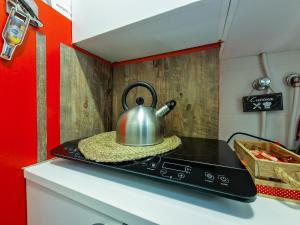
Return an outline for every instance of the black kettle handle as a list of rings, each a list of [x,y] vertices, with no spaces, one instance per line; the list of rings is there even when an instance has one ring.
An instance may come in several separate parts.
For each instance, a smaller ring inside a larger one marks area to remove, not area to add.
[[[155,89],[148,83],[142,81],[138,81],[136,82],[131,84],[126,87],[122,95],[122,106],[124,110],[128,110],[129,108],[127,102],[127,96],[130,90],[136,87],[140,87],[138,86],[145,87],[151,94],[152,98],[152,102],[151,106],[152,108],[156,108],[157,102],[157,95]]]

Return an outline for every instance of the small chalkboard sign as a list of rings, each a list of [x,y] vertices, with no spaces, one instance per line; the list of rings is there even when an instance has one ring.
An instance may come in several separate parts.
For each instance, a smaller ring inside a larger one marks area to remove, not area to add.
[[[244,96],[243,99],[243,111],[246,112],[251,112],[268,111],[283,110],[283,104],[282,93],[274,93],[270,94],[257,95],[249,96]]]

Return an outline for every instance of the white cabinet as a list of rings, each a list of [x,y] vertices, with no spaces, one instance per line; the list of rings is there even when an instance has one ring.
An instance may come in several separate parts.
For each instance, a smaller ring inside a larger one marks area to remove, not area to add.
[[[197,1],[199,0],[154,0],[150,1],[146,0],[127,0],[123,1],[115,0],[90,0],[86,1],[78,0],[72,0],[73,24],[73,41],[78,42],[91,37],[111,31],[116,29],[160,14],[183,6]]]
[[[99,212],[87,207],[75,201],[57,193],[51,190],[29,181],[27,181],[27,207],[28,225],[122,225],[123,223],[116,220]]]
[[[228,9],[230,0],[154,0],[150,1],[146,0],[129,0],[125,1],[109,0],[90,0],[86,1],[78,0],[73,0],[72,9],[73,43],[82,48],[94,54],[113,62],[131,59],[204,45],[217,42],[221,39]]]
[[[251,225],[256,224],[260,225],[269,224],[275,225],[290,224],[299,224],[299,214],[300,206],[285,204],[275,200],[259,197],[253,203],[243,203],[209,194],[196,192],[189,189],[183,189],[177,186],[129,174],[72,161],[60,159],[56,159],[25,168],[24,173],[26,179],[28,216],[28,225],[115,225],[125,223],[129,225],[193,225],[206,224],[229,225]]]
[[[249,1],[237,0],[231,0],[230,10],[229,10],[223,37],[224,45],[223,53],[221,55],[224,59],[256,55],[263,52],[279,52],[300,49],[300,43],[299,39],[300,33],[299,25],[300,15],[300,0],[253,0]]]
[[[110,61],[115,62],[137,58],[214,43],[222,40],[221,58],[231,58],[256,55],[262,52],[279,52],[300,49],[299,35],[300,31],[298,22],[300,18],[299,10],[300,0],[289,0],[285,1],[277,0],[253,0],[249,1],[235,0],[133,0],[120,1],[114,0],[72,0],[73,43],[78,46],[92,53]]]

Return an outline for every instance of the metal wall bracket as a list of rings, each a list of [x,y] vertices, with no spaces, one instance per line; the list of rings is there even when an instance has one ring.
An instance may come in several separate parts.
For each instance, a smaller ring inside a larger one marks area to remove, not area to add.
[[[296,87],[300,87],[300,74],[298,73],[292,73],[288,75],[287,75],[285,79],[286,79],[286,82],[288,86]]]
[[[266,89],[270,88],[271,84],[271,79],[268,77],[262,77],[264,78],[259,78],[253,81],[252,85],[253,89],[260,91],[263,90],[268,90]]]
[[[38,15],[38,8],[34,0],[6,0],[6,12],[9,13],[10,13],[12,8],[14,8],[18,11],[24,14],[30,18],[30,24],[36,27],[43,27],[43,23],[39,20]]]

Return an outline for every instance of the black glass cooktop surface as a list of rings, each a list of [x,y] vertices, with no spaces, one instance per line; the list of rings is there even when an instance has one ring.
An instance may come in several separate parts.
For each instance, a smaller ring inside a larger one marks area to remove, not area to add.
[[[222,165],[225,166],[239,168],[244,168],[240,161],[225,141],[222,141],[211,139],[187,138],[182,138],[183,140],[181,146],[174,150],[164,154],[164,157],[188,161],[193,162],[200,162],[210,164]]]
[[[218,140],[210,139],[191,138],[181,137],[182,145],[176,149],[166,153],[152,157],[120,163],[105,163],[97,162],[85,159],[78,148],[78,140],[67,142],[53,149],[52,154],[58,157],[74,160],[109,168],[146,177],[180,185],[184,188],[190,188],[198,190],[206,191],[220,195],[229,198],[241,201],[249,202],[254,200],[256,195],[256,188],[249,173],[226,142]]]

